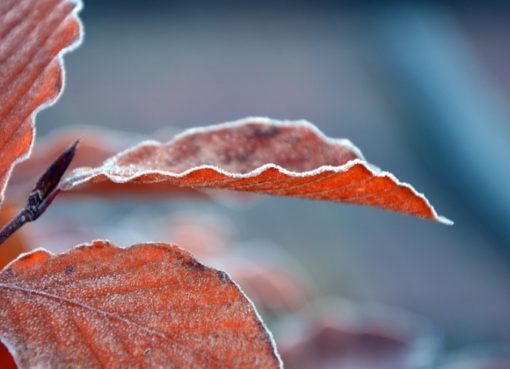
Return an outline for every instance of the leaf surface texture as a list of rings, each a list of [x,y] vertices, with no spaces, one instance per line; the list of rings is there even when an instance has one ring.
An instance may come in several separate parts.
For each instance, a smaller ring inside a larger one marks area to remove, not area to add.
[[[81,26],[76,14],[80,7],[79,3],[69,0],[2,0],[0,7],[0,175],[0,201],[2,201],[5,188],[11,172],[15,163],[24,159],[29,155],[34,138],[34,117],[38,110],[54,102],[62,90],[63,78],[62,54],[69,48],[78,44],[81,33]]]
[[[64,254],[54,255],[42,250],[23,255],[3,270],[0,276],[0,337],[13,354],[20,368],[128,368],[279,368],[279,360],[270,337],[250,302],[225,273],[203,266],[182,249],[166,244],[142,244],[123,249],[102,241],[96,241],[90,245],[82,245]]]
[[[199,189],[223,189],[281,196],[289,196],[317,200],[337,201],[378,207],[398,212],[448,223],[447,219],[439,216],[423,195],[414,190],[411,186],[396,179],[392,174],[380,170],[367,162],[357,148],[346,139],[330,139],[310,123],[303,121],[292,122],[271,120],[266,118],[248,118],[241,121],[188,130],[166,143],[147,141],[106,160],[101,167],[77,169],[63,182],[62,190],[75,190],[88,186],[90,191],[94,191],[94,187],[120,189],[125,185],[142,184],[154,184],[156,189],[166,186]]]

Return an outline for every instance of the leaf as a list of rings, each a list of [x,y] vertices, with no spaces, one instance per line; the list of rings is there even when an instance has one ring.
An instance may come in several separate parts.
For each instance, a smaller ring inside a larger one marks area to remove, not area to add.
[[[218,214],[210,213],[206,213],[203,210],[199,211],[190,211],[172,212],[167,216],[151,223],[158,225],[160,239],[167,239],[180,245],[202,260],[206,260],[210,261],[231,253],[235,241],[233,225],[229,223],[229,221]],[[139,222],[138,217],[134,222]]]
[[[39,141],[34,147],[30,158],[19,164],[14,168],[6,193],[9,199],[19,199],[24,200],[31,187],[32,183],[40,176],[41,169],[48,167],[55,158],[68,147],[69,143],[79,138],[80,146],[73,161],[68,170],[84,166],[98,166],[110,156],[136,142],[139,136],[133,133],[107,129],[100,127],[72,127],[55,132]],[[76,197],[98,195],[119,198],[131,195],[135,193],[146,193],[147,197],[178,196],[205,198],[211,198],[211,196],[201,191],[196,191],[179,187],[171,187],[166,185],[154,192],[155,185],[133,184],[128,184],[114,189],[109,186],[96,185],[92,190],[85,187],[72,192],[65,192],[64,195]]]
[[[372,331],[350,332],[348,328],[338,326],[333,323],[324,323],[310,329],[309,336],[289,347],[282,345],[282,356],[286,369],[320,369],[333,368],[366,369],[415,369],[415,367],[406,365],[409,347],[406,342],[402,342],[394,337],[385,334],[385,332]]]
[[[15,163],[28,157],[34,138],[34,116],[41,109],[54,102],[60,93],[63,85],[62,54],[79,43],[81,32],[81,26],[76,15],[80,8],[80,3],[70,0],[3,0],[0,6],[0,77],[0,202],[2,202],[7,181]]]
[[[180,248],[164,244],[141,244],[124,249],[115,247],[105,241],[96,241],[89,245],[79,246],[64,254],[53,255],[43,250],[36,251],[19,258],[2,271],[0,278],[0,338],[9,348],[20,368],[107,368],[122,367],[141,368],[278,368],[280,364],[272,340],[250,302],[225,273],[205,267]]]
[[[276,315],[297,310],[310,301],[311,294],[300,275],[286,265],[282,265],[269,261],[264,263],[260,260],[253,260],[237,258],[223,261],[225,268],[229,273],[245,292],[255,303],[258,308]]]
[[[0,342],[0,362],[2,365],[2,369],[15,369],[17,368],[13,358],[5,346]]]
[[[424,319],[399,309],[384,308],[381,306],[356,303],[333,299],[315,300],[308,308],[293,316],[279,329],[278,346],[286,369],[327,369],[331,368],[348,369],[412,369],[433,367],[435,362],[440,341],[436,335],[436,331]],[[410,358],[419,358],[420,365]]]
[[[235,122],[188,130],[165,144],[151,141],[144,142],[105,161],[103,165],[96,168],[84,168],[75,170],[61,185],[62,190],[75,190],[87,184],[92,191],[95,186],[118,188],[126,184],[154,184],[161,189],[164,185],[200,189],[225,189],[283,196],[290,196],[318,200],[340,201],[350,203],[373,206],[448,223],[452,223],[447,219],[438,215],[423,195],[415,191],[410,185],[398,181],[393,175],[382,171],[365,161],[360,151],[347,140],[328,138],[313,125],[305,121],[291,122],[271,120],[264,118],[249,118]]]
[[[302,307],[311,300],[313,288],[298,260],[275,243],[262,240],[239,242],[236,238],[233,225],[219,213],[206,212],[202,211],[183,211],[173,212],[163,217],[143,213],[145,222],[150,224],[150,232],[153,237],[164,241],[169,240],[183,246],[187,250],[209,265],[227,272],[253,302],[263,317],[269,316],[274,317],[291,311],[295,311]],[[130,229],[130,234],[138,228],[141,213],[133,216],[128,222],[120,221],[124,228]],[[76,228],[67,226],[71,229]]]
[[[4,242],[0,248],[0,268],[2,268],[17,257],[19,254],[31,250],[27,245],[27,239],[26,234],[22,229],[12,235]],[[0,210],[0,230],[17,214],[20,209],[14,205],[6,202]]]
[[[80,139],[80,146],[68,170],[81,166],[94,166],[99,165],[106,159],[122,147],[118,141],[114,139],[113,135],[100,131],[77,129],[66,129],[43,139],[38,141],[32,150],[31,157],[16,166],[13,171],[7,191],[8,198],[21,197],[24,199],[43,169],[48,167],[54,160],[58,156],[68,147],[71,142]]]

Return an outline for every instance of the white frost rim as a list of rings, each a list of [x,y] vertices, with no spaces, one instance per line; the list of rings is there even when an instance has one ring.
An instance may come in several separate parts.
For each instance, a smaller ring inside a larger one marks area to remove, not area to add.
[[[6,270],[18,261],[27,255],[37,252],[43,252],[48,255],[48,257],[54,258],[65,255],[68,255],[77,249],[83,247],[93,247],[95,243],[100,242],[106,243],[110,246],[117,249],[124,249],[141,245],[159,245],[164,244],[171,247],[179,249],[182,252],[187,254],[197,262],[212,270],[221,272],[226,275],[231,283],[235,286],[251,307],[256,318],[267,338],[271,347],[274,356],[278,364],[278,369],[283,369],[283,362],[277,348],[276,342],[273,335],[262,318],[254,303],[247,295],[237,282],[231,277],[229,273],[206,264],[199,260],[187,250],[175,244],[169,244],[166,242],[146,242],[142,244],[136,244],[125,247],[118,246],[105,239],[96,239],[89,242],[79,244],[61,253],[55,253],[49,250],[42,248],[38,248],[22,253],[6,265],[2,270]],[[19,366],[17,352],[13,346],[5,337],[0,335],[0,341],[7,349],[13,358],[16,364]]]
[[[82,21],[78,15],[83,8],[83,4],[82,0],[63,0],[66,2],[77,4],[76,5],[67,17],[74,17],[79,26],[79,33],[77,39],[72,42],[57,53],[56,58],[61,70],[61,87],[56,96],[44,102],[34,109],[30,116],[29,120],[32,126],[32,136],[33,138],[26,152],[21,155],[13,161],[7,170],[5,171],[7,180],[3,189],[0,188],[0,205],[3,203],[5,192],[15,166],[20,163],[27,160],[31,155],[36,139],[36,118],[39,112],[55,104],[60,98],[64,91],[66,83],[66,75],[65,70],[64,55],[78,48],[82,44],[84,37],[84,29]]]

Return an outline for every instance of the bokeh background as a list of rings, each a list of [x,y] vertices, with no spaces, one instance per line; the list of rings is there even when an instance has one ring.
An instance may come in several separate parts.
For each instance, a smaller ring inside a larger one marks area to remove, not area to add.
[[[154,240],[152,218],[178,211],[217,214],[230,222],[238,240],[271,240],[300,262],[318,296],[340,296],[349,300],[394,306],[423,317],[441,332],[447,352],[469,347],[510,347],[510,7],[503,2],[460,3],[275,1],[85,1],[82,17],[85,27],[84,44],[66,57],[66,89],[58,104],[38,115],[38,136],[75,124],[103,126],[166,139],[186,127],[213,124],[249,116],[311,120],[329,136],[349,138],[361,148],[367,159],[424,192],[440,213],[456,221],[452,227],[369,208],[291,199],[266,197],[248,204],[171,200],[162,202],[86,200],[57,201],[47,217],[61,217],[86,227],[102,227],[96,235],[123,244]],[[82,242],[91,239],[84,233]]]

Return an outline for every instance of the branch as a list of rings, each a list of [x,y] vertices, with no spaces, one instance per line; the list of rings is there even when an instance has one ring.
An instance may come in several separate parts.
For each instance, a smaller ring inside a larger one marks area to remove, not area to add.
[[[26,223],[38,219],[47,209],[59,192],[58,185],[64,173],[74,158],[79,141],[78,139],[70,146],[50,165],[37,182],[34,188],[30,193],[25,207],[19,212],[13,220],[7,224],[4,228],[0,230],[0,245],[6,240],[16,231]]]

